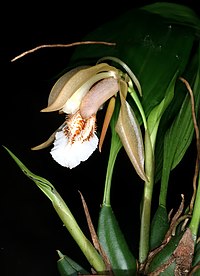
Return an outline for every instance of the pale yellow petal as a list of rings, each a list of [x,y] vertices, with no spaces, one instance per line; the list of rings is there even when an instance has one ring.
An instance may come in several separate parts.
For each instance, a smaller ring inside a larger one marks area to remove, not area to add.
[[[101,64],[96,65],[88,68],[79,70],[74,75],[72,71],[72,75],[69,79],[68,77],[70,76],[66,76],[66,83],[65,81],[65,77],[63,77],[63,79],[57,81],[57,83],[52,89],[50,93],[50,101],[49,99],[50,104],[45,108],[40,111],[43,112],[49,112],[56,111],[62,109],[67,100],[86,82],[93,76],[98,73],[102,72],[111,71],[117,72],[116,68],[112,67],[105,63],[101,63]]]

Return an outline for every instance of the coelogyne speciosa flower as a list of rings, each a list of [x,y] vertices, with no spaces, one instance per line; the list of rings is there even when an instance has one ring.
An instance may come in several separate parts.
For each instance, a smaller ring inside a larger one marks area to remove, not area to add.
[[[60,165],[71,168],[77,166],[82,161],[86,161],[96,148],[97,148],[99,139],[96,134],[96,114],[100,106],[116,93],[119,91],[117,69],[105,63],[102,63],[95,66],[81,66],[71,70],[58,79],[51,91],[48,100],[48,106],[40,111],[45,112],[59,111],[61,113],[66,113],[66,119],[62,126],[57,129],[46,142],[36,147],[32,148],[34,150],[42,149],[48,146],[53,142],[54,146],[51,150],[51,155]]]
[[[31,149],[38,150],[47,147],[53,143],[53,147],[50,152],[53,158],[61,165],[69,168],[73,168],[80,164],[80,162],[88,159],[91,154],[95,151],[98,146],[99,142],[96,131],[96,113],[105,102],[112,98],[113,100],[119,91],[122,105],[116,129],[128,154],[130,159],[134,165],[139,162],[139,170],[138,174],[144,179],[146,179],[145,174],[143,169],[144,157],[142,138],[140,131],[139,125],[135,123],[136,119],[130,111],[131,108],[126,101],[128,83],[131,79],[127,74],[123,74],[120,70],[104,62],[93,66],[80,66],[71,70],[58,79],[51,90],[48,100],[48,106],[40,111],[45,112],[51,112],[56,111],[66,114],[65,121],[50,137],[47,141]],[[133,143],[139,144],[130,155],[131,148],[136,147],[129,144],[129,140],[133,140]],[[110,120],[114,107],[110,107],[110,116],[107,116],[107,120]],[[110,123],[106,121],[106,126]],[[105,126],[103,131],[106,132]],[[131,134],[132,130],[135,133]],[[101,135],[104,137],[105,133]],[[123,126],[124,121],[125,127]]]

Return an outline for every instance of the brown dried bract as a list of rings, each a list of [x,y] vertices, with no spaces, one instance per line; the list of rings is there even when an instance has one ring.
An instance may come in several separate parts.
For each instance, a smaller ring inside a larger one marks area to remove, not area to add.
[[[187,228],[177,247],[174,252],[173,255],[175,258],[176,265],[175,272],[174,276],[181,276],[188,275],[189,272],[191,268],[194,251],[194,242],[192,236],[192,234],[190,228]]]

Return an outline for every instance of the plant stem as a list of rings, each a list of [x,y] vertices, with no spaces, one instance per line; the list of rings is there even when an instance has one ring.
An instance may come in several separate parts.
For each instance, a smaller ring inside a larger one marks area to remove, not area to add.
[[[58,193],[54,190],[55,197],[52,203],[57,213],[61,219],[71,235],[74,239],[89,262],[96,271],[101,272],[105,271],[106,267],[101,256],[98,253],[94,247],[91,243],[86,237],[83,233],[72,214],[67,206],[63,200]]]
[[[198,181],[198,186],[195,200],[193,212],[192,217],[190,222],[189,227],[192,233],[194,241],[196,241],[198,231],[200,222],[200,210],[199,206],[200,202],[200,175]]]
[[[110,151],[108,163],[106,175],[105,185],[104,189],[103,204],[107,206],[110,206],[110,194],[111,186],[113,171],[116,159],[119,151],[122,145],[116,133],[112,133],[112,135]]]
[[[148,129],[146,129],[145,134],[145,172],[149,180],[148,182],[145,182],[143,200],[142,206],[141,221],[140,233],[139,252],[139,262],[142,263],[145,261],[149,252],[149,243],[150,227],[151,209],[152,195],[153,191],[154,175],[154,157],[152,145]]]
[[[137,94],[131,89],[129,89],[129,92],[133,98],[140,112],[144,126],[145,132],[145,172],[147,177],[149,181],[145,182],[144,186],[144,190],[142,206],[141,219],[140,233],[139,250],[139,262],[142,263],[145,261],[149,252],[149,242],[150,230],[151,208],[152,196],[153,192],[154,176],[154,150],[156,138],[157,131],[157,127],[151,138],[150,136],[144,111],[140,101],[139,100]]]

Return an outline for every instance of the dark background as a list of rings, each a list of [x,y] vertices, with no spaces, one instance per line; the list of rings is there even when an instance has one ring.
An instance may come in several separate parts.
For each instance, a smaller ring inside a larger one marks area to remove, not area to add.
[[[55,76],[65,68],[73,51],[73,48],[53,49],[43,49],[12,63],[11,59],[23,52],[41,44],[68,43],[79,41],[89,32],[105,22],[132,8],[154,2],[155,1],[139,1],[105,2],[70,2],[55,1],[51,3],[39,3],[32,1],[25,3],[18,2],[5,4],[1,8],[0,31],[1,41],[0,46],[1,88],[1,130],[0,147],[1,181],[0,212],[0,227],[1,231],[0,240],[0,276],[54,276],[58,275],[56,265],[57,257],[56,249],[78,261],[88,269],[88,264],[77,246],[63,226],[47,197],[21,172],[14,162],[3,149],[2,145],[6,146],[15,153],[28,168],[35,173],[48,179],[56,188],[66,202],[85,233],[89,238],[89,234],[78,190],[82,192],[90,210],[94,225],[96,225],[99,210],[102,200],[108,153],[109,149],[109,141],[105,144],[101,155],[97,150],[89,160],[72,170],[60,167],[51,157],[48,149],[36,152],[31,151],[30,148],[42,142],[62,123],[62,119],[55,113],[44,114],[39,111],[46,106],[49,92],[55,81]],[[113,190],[112,203],[126,237],[133,240],[132,249],[137,249],[137,234],[134,227],[138,222],[138,203],[141,197],[140,183],[134,183],[134,175],[129,175],[128,171],[131,166],[122,150],[119,159],[123,161],[113,177]],[[181,175],[186,180],[184,163],[177,168],[178,176],[174,176],[174,184]],[[198,14],[197,1],[171,1],[185,4],[193,8]],[[173,190],[174,196],[172,203],[180,200]],[[182,191],[187,193],[183,185]],[[126,184],[126,189],[121,184]],[[136,195],[134,201],[132,195]],[[135,220],[130,220],[131,216]]]

